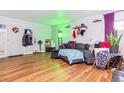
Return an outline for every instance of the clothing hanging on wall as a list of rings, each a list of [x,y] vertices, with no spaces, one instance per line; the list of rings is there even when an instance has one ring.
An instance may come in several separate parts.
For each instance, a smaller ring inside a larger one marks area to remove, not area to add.
[[[25,29],[24,34],[22,40],[22,45],[24,46],[33,45],[32,40],[32,33],[31,29]]]
[[[83,36],[85,31],[86,31],[87,27],[85,24],[81,24],[81,26],[77,26],[72,29],[75,29],[75,32],[74,30],[72,35],[74,39],[79,35]]]
[[[79,35],[81,31],[80,32],[80,28],[76,28],[75,33],[76,31],[78,35]]]
[[[32,44],[35,44],[37,42],[36,37],[34,33],[32,33]]]
[[[72,35],[75,40],[76,37],[76,32],[74,30]]]
[[[85,31],[86,30],[81,30],[80,34],[83,36]]]

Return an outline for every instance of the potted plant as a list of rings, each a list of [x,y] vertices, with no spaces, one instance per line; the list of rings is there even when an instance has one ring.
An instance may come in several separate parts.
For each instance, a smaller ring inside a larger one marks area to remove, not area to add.
[[[40,53],[41,51],[41,47],[42,41],[40,39],[38,42]]]
[[[120,40],[121,40],[122,34],[120,35],[118,35],[117,31],[115,31],[110,33],[109,32],[108,38],[107,38],[110,44],[110,53],[118,53]]]

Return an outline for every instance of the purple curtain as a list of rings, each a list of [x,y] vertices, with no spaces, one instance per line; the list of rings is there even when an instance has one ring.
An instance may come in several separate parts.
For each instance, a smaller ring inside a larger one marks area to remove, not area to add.
[[[110,32],[114,32],[114,12],[112,13],[106,14],[104,15],[105,27],[105,42],[107,39],[107,37]]]

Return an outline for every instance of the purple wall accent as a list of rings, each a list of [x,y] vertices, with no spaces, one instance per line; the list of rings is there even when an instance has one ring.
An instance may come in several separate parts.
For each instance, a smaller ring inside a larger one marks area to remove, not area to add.
[[[107,37],[110,32],[114,32],[114,12],[112,13],[106,14],[104,15],[105,25],[105,42],[107,39]]]

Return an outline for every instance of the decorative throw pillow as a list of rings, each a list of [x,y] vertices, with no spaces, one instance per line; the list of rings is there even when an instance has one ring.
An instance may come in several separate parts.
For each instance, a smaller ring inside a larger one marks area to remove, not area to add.
[[[65,46],[65,48],[70,49],[71,48],[69,44],[68,43],[64,44]]]
[[[76,49],[85,49],[85,44],[81,43],[77,43],[76,45]]]
[[[76,47],[76,41],[70,41],[68,42],[70,46],[70,48],[72,48],[72,49]]]
[[[100,46],[101,42],[96,44],[95,43],[95,48],[100,48]]]
[[[101,42],[100,47],[103,48],[109,48],[110,47],[110,43],[107,41],[103,42]]]
[[[64,49],[66,48],[64,43],[63,45],[62,43],[61,48]]]

